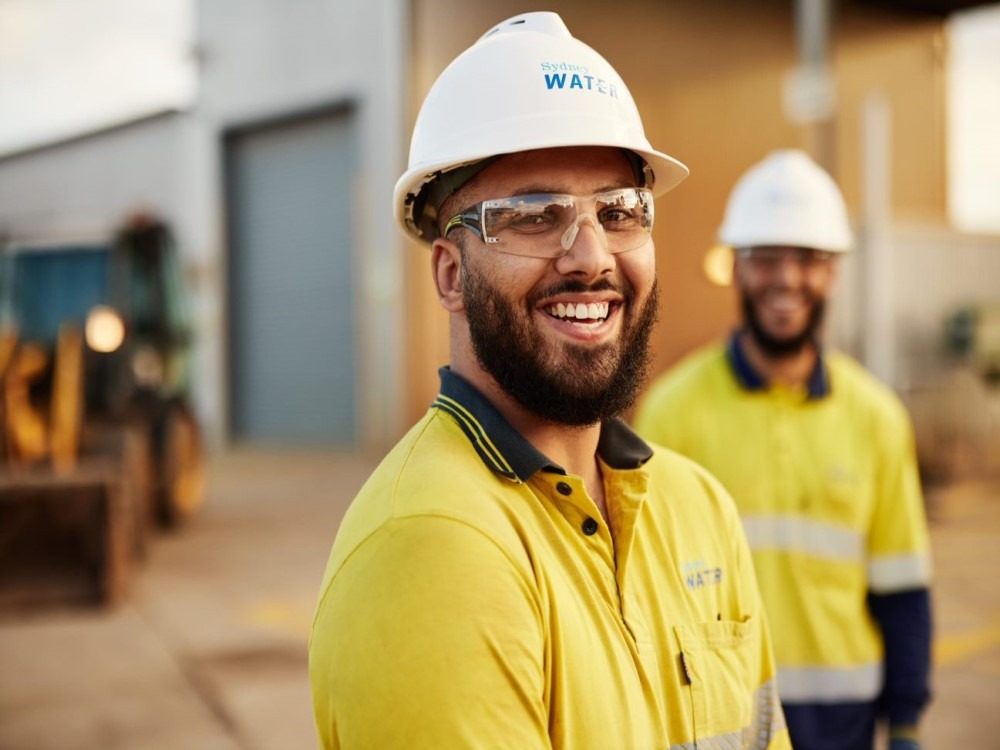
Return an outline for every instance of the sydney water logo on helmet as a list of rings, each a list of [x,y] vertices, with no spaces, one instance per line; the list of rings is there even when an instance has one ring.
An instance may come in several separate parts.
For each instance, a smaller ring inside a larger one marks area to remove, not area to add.
[[[540,66],[544,77],[546,88],[550,90],[571,90],[592,91],[618,99],[618,88],[615,83],[591,74],[587,66],[574,64],[566,62],[542,62]]]

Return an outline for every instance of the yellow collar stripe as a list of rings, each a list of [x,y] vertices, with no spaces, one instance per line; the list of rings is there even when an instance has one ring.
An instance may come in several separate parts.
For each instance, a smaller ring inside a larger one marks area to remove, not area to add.
[[[489,438],[486,432],[475,416],[458,402],[446,396],[439,394],[433,405],[452,415],[466,434],[472,441],[478,453],[498,472],[509,478],[516,478],[516,474],[513,469]]]

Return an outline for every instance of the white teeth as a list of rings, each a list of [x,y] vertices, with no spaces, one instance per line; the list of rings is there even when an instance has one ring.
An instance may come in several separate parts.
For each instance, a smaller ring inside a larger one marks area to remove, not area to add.
[[[553,316],[562,319],[568,318],[582,320],[603,320],[607,318],[609,311],[609,303],[603,302],[604,303],[575,304],[571,303],[569,304],[559,303],[552,305],[547,308],[547,312]]]
[[[798,309],[804,305],[803,300],[799,297],[792,295],[786,295],[774,294],[766,300],[766,304],[772,308],[782,312],[793,311]]]

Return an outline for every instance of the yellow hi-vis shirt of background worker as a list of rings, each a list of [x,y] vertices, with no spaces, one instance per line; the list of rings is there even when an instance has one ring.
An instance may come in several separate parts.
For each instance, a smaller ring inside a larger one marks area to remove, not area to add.
[[[436,405],[387,456],[353,502],[337,534],[323,584],[310,645],[310,671],[316,720],[323,748],[486,748],[590,750],[673,750],[700,748],[790,748],[774,686],[771,647],[750,558],[734,505],[720,485],[686,459],[662,449],[654,452],[618,420],[603,425],[599,450],[611,527],[602,519],[579,476],[569,475],[528,444],[471,385],[445,368]]]
[[[929,543],[909,420],[899,400],[851,359],[836,353],[825,354],[821,366],[829,387],[822,397],[810,398],[806,389],[792,390],[775,385],[750,389],[740,383],[727,349],[717,344],[694,354],[654,384],[638,409],[635,429],[644,437],[683,453],[708,469],[732,493],[742,516],[775,641],[780,697],[788,703],[873,701],[882,690],[882,639],[865,602],[868,592],[883,594],[927,587],[930,577]]]

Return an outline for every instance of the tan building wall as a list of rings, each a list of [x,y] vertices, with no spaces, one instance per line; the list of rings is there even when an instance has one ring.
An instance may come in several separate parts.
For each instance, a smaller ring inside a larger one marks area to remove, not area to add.
[[[767,0],[705,0],[681,3],[635,0],[610,11],[608,3],[585,0],[550,0],[544,8],[560,13],[574,35],[594,47],[613,64],[629,86],[641,112],[651,144],[687,163],[693,174],[683,185],[658,201],[655,235],[662,293],[661,321],[654,337],[654,372],[659,372],[702,343],[724,334],[736,320],[732,290],[712,286],[702,271],[703,254],[713,242],[728,191],[741,173],[773,147],[812,147],[816,131],[789,123],[782,112],[783,78],[796,62],[792,3]],[[893,209],[899,216],[943,220],[945,207],[942,21],[853,8],[838,19],[831,50],[838,91],[839,112],[827,130],[833,144],[831,169],[842,184],[855,219],[859,208],[861,106],[868,91],[881,90],[893,108]],[[410,123],[434,78],[451,60],[494,23],[521,12],[538,9],[535,3],[488,0],[413,0]],[[447,318],[438,305],[431,285],[428,253],[415,245],[407,259],[408,320],[406,365],[408,422],[421,416],[437,391],[436,369],[448,359]]]

